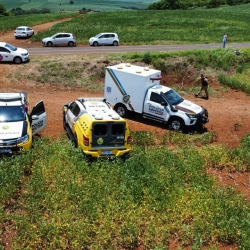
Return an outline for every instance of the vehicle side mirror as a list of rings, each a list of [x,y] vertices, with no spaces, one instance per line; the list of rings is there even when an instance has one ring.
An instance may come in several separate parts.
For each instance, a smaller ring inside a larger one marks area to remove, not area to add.
[[[161,105],[164,106],[168,106],[168,103],[166,102],[161,102]]]
[[[39,116],[37,115],[32,115],[31,119],[34,120],[38,120],[39,118]]]

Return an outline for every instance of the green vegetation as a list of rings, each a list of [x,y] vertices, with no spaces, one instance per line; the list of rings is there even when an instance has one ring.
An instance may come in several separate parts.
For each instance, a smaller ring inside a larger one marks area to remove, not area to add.
[[[36,14],[28,15],[14,16],[2,17],[0,20],[0,33],[4,33],[8,31],[13,30],[17,27],[21,25],[27,26],[31,26],[40,24],[65,18],[69,17],[73,17],[79,14],[76,12],[58,12],[60,13],[56,13]]]
[[[54,141],[47,138],[36,139],[32,150],[24,152],[20,155],[1,159],[1,201],[0,220],[2,227],[7,224],[15,227],[18,233],[12,240],[12,249],[135,249],[140,243],[148,249],[168,249],[169,240],[173,237],[180,239],[180,250],[188,245],[194,249],[200,249],[203,244],[215,250],[218,243],[230,244],[234,243],[238,245],[240,249],[247,249],[250,244],[248,236],[250,232],[249,222],[250,210],[249,204],[232,187],[222,188],[217,186],[214,179],[206,174],[209,167],[245,171],[250,169],[250,157],[249,153],[250,135],[246,136],[239,147],[235,149],[227,149],[222,146],[210,146],[212,135],[188,135],[183,140],[183,134],[172,132],[170,136],[166,134],[161,141],[157,141],[154,133],[137,132],[132,134],[134,139],[133,148],[130,158],[124,161],[117,159],[108,160],[101,159],[91,162],[63,136],[60,140]],[[166,149],[173,146],[174,150]]]
[[[42,56],[32,58],[32,71],[30,64],[20,65],[20,70],[16,73],[12,72],[11,78],[28,79],[32,81],[36,84],[57,85],[61,87],[79,87],[83,88],[87,91],[96,92],[103,92],[103,81],[105,73],[105,66],[110,65],[117,64],[121,62],[128,62],[135,64],[139,62],[154,68],[161,70],[164,74],[171,75],[180,80],[180,84],[172,87],[184,95],[198,90],[200,84],[195,84],[197,80],[197,71],[209,72],[213,71],[214,75],[218,76],[223,85],[234,89],[240,89],[247,93],[250,93],[249,75],[250,49],[244,49],[242,55],[237,56],[233,50],[229,48],[223,49],[221,48],[212,50],[198,50],[170,52],[141,52],[118,54],[119,53],[96,57],[73,55],[65,61],[65,57],[60,55],[52,57]],[[216,96],[217,89],[211,89],[209,94]],[[187,77],[189,84],[186,84]],[[172,82],[167,84],[171,86]]]
[[[242,42],[249,41],[250,33],[249,25],[250,19],[249,13],[250,11],[250,4],[247,5],[222,9],[197,9],[191,10],[161,11],[129,11],[94,13],[89,13],[85,16],[77,17],[68,22],[61,23],[54,26],[46,32],[35,35],[32,39],[34,41],[41,41],[42,38],[52,35],[60,31],[71,32],[76,36],[78,43],[88,43],[89,38],[96,35],[101,32],[116,32],[119,36],[121,44],[170,44],[221,43],[223,35],[226,33],[230,36],[228,42]]]
[[[160,1],[153,3],[149,5],[148,9],[161,10],[169,9],[173,10],[180,9],[191,9],[199,7],[216,8],[220,6],[229,5],[235,5],[246,4],[250,2],[249,0],[197,0],[160,0]]]
[[[49,8],[51,12],[64,11],[78,11],[83,8],[95,10],[108,11],[112,11],[132,9],[146,9],[150,3],[156,2],[153,0],[145,0],[141,1],[127,0],[104,0],[100,1],[96,0],[73,0],[72,4],[70,0],[52,0],[54,1],[40,0],[32,1],[28,0],[24,0],[20,1],[16,0],[1,0],[1,2],[5,7],[8,11],[14,8],[20,8],[24,10],[36,9],[40,10],[44,8]]]
[[[241,249],[250,249],[250,229],[249,225],[250,211],[249,203],[232,186],[220,187],[212,176],[207,174],[208,169],[244,172],[250,170],[250,134],[245,135],[238,147],[229,149],[222,145],[214,145],[217,138],[216,132],[207,132],[199,135],[195,132],[187,134],[165,130],[165,134],[160,136],[155,132],[132,132],[133,143],[130,157],[125,160],[119,158],[90,160],[62,134],[61,139],[35,138],[33,149],[14,156],[0,158],[0,216],[1,240],[0,249],[4,249],[4,235],[8,233],[13,236],[10,243],[13,250],[26,249],[99,249],[135,249],[140,245],[148,249],[167,249],[171,239],[179,240],[179,249],[200,249],[204,246],[212,250],[217,249],[218,244],[233,245]],[[231,48],[223,49],[219,48],[214,50],[201,50],[170,52],[150,52],[86,56],[69,56],[66,61],[64,56],[56,56],[52,58],[48,56],[32,57],[30,63],[14,67],[8,77],[10,83],[14,78],[27,79],[35,84],[50,85],[58,85],[62,87],[80,87],[92,92],[99,92],[103,90],[104,67],[109,64],[118,63],[123,61],[148,65],[184,80],[184,85],[173,86],[184,93],[194,92],[193,87],[185,84],[185,77],[190,77],[194,83],[197,71],[214,72],[224,85],[250,93],[249,76],[250,49],[244,49],[238,57]],[[218,12],[214,10],[207,12],[198,11],[190,12],[158,12],[159,20],[156,12],[129,12],[88,14],[85,18],[77,17],[54,27],[45,34],[37,34],[34,39],[60,31],[71,31],[84,41],[92,35],[104,29],[117,31],[124,43],[155,43],[145,31],[151,30],[151,37],[155,35],[154,30],[172,34],[172,38],[166,41],[179,43],[220,42],[222,33],[230,33],[230,41],[247,41],[248,32],[247,28],[249,4],[244,9],[239,6],[235,7],[239,12],[226,8]],[[33,16],[26,16],[28,25],[34,25],[31,21],[41,22]],[[10,19],[5,17],[0,19],[6,24],[14,22],[17,17]],[[133,34],[140,32],[142,40],[133,40]],[[192,40],[186,29],[194,35],[197,40]],[[191,31],[191,24],[198,29]],[[240,124],[235,124],[235,129],[239,129]],[[210,29],[209,35],[204,33]],[[165,24],[160,20],[164,18]],[[208,23],[210,28],[205,28]]]

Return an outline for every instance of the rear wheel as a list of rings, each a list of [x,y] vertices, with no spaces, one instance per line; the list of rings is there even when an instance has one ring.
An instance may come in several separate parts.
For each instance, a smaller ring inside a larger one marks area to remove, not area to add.
[[[113,46],[118,46],[118,42],[116,41],[114,41],[113,44]]]
[[[68,44],[68,46],[72,47],[73,45],[74,47],[74,44],[71,40]]]
[[[20,57],[15,57],[13,61],[15,62],[13,63],[20,64],[22,63],[22,58]]]
[[[75,136],[74,145],[76,149],[78,146],[78,139],[76,134]]]
[[[94,47],[98,46],[98,42],[95,41],[93,44],[93,46],[96,46]]]
[[[50,47],[54,44],[51,42],[47,42],[47,46]]]
[[[128,111],[125,105],[121,104],[117,104],[114,109],[115,109],[116,112],[122,117],[126,117],[126,116],[128,112]]]
[[[169,128],[176,131],[179,131],[184,129],[184,123],[182,119],[177,117],[174,117],[170,119],[169,124]]]

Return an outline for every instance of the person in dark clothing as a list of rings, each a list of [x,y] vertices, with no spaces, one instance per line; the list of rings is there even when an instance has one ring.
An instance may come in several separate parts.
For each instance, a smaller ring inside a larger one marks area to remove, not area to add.
[[[199,92],[196,94],[195,93],[195,97],[198,97],[201,93],[204,89],[205,95],[206,93],[205,99],[209,99],[208,90],[208,86],[209,84],[207,78],[203,75],[205,74],[201,74],[201,80],[200,78],[201,83],[201,87]]]

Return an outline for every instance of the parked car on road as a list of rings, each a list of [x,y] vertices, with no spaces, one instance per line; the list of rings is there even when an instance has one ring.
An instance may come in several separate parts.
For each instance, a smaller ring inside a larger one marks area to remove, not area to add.
[[[118,46],[119,44],[119,39],[117,34],[115,33],[101,33],[95,36],[96,37],[91,37],[89,40],[89,44],[92,46],[105,45],[109,45]]]
[[[38,102],[33,108],[30,113],[29,98],[27,92],[10,93],[2,92],[0,95],[0,154],[10,154],[14,152],[18,152],[24,149],[30,149],[32,146],[32,137],[46,127],[46,114],[44,105],[43,101]]]
[[[54,46],[76,46],[76,40],[75,36],[71,33],[58,33],[54,35],[53,36],[42,39],[42,44],[49,47]]]
[[[34,30],[31,28],[27,26],[19,26],[19,28],[18,26],[14,32],[14,35],[16,39],[24,37],[22,38],[25,38],[32,37],[34,34]]]
[[[14,46],[8,43],[2,42],[0,42],[0,62],[13,62],[17,64],[21,64],[20,63],[29,61],[29,54],[27,50],[20,48]]]

